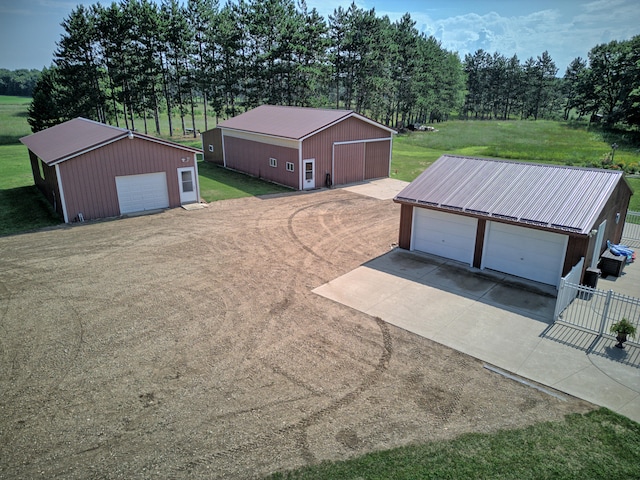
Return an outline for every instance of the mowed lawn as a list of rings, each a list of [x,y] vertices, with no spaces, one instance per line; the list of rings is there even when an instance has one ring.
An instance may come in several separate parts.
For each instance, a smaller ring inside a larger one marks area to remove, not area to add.
[[[273,478],[331,479],[360,478],[374,479],[457,478],[516,478],[617,479],[638,478],[640,459],[640,425],[604,408],[586,415],[571,415],[564,422],[539,424],[525,429],[486,434],[465,435],[452,441],[439,442],[374,453],[345,462],[327,463],[294,472],[276,474]],[[576,127],[556,122],[477,122],[452,121],[436,125],[438,132],[419,132],[397,136],[394,141],[391,177],[411,181],[443,153],[515,159],[538,162],[583,165],[601,160],[610,150],[610,142],[617,141],[621,146],[616,153],[616,160],[630,165],[639,163],[640,155],[622,141],[588,129],[584,125]],[[26,111],[29,99],[17,97],[0,97],[0,236],[61,223],[34,186],[27,150],[18,140],[29,133]],[[207,201],[279,192],[289,190],[212,165],[199,162],[201,196]],[[640,179],[630,177],[629,181],[637,192],[640,187]],[[633,200],[632,209],[640,210],[640,194]],[[185,143],[198,147],[198,140],[183,138]]]

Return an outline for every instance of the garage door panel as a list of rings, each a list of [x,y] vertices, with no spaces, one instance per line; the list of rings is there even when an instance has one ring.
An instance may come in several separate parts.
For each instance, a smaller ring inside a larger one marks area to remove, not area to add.
[[[474,218],[417,208],[413,230],[414,234],[412,245],[412,249],[456,260],[472,265],[477,225],[477,220]]]
[[[131,213],[135,212],[169,207],[169,200],[167,183],[166,178],[166,171],[148,174],[121,176],[115,178],[119,205],[121,214]]]
[[[488,222],[488,234],[485,240],[485,249],[483,255],[483,267],[540,282],[557,286],[560,277],[568,238],[564,235],[495,222]]]

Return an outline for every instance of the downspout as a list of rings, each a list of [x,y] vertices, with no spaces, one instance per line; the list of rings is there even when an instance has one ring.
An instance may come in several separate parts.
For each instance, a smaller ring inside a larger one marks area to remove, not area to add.
[[[225,168],[227,167],[226,162],[226,153],[225,144],[224,137],[225,139],[224,130],[221,129],[221,139],[222,149],[223,161],[223,165]]]
[[[68,215],[63,187],[62,185],[61,174],[59,164],[56,164],[55,167],[56,175],[60,196],[60,202],[62,207],[63,213],[63,218],[65,223],[69,223]]]
[[[200,203],[200,199],[199,180],[198,171],[197,158],[197,154],[195,153],[193,154],[195,173],[195,178],[196,188],[197,200],[196,198],[197,203]],[[203,159],[204,157],[204,148],[203,150]]]
[[[388,176],[390,179],[391,175],[391,167],[392,157],[393,139],[393,134],[390,134],[390,142],[389,161],[389,169]]]
[[[298,140],[298,151],[299,163],[298,167],[299,175],[299,186],[298,190],[303,190],[304,188],[304,178],[303,163],[302,144],[302,140]]]

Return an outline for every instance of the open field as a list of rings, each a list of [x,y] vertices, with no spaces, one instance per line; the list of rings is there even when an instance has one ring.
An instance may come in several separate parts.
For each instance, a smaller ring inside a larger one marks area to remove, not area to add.
[[[602,161],[606,155],[611,153],[610,135],[598,129],[593,129],[584,124],[572,124],[549,121],[451,121],[436,125],[438,132],[412,132],[396,136],[394,143],[392,171],[392,177],[407,181],[411,181],[444,153],[467,156],[473,156],[519,160],[537,163],[547,163],[580,166],[592,166]],[[640,150],[621,138],[616,138],[620,146],[614,156],[615,164],[619,162],[632,167],[637,171],[640,167]]]
[[[486,433],[563,419],[567,413],[586,413],[594,407],[577,399],[562,400],[485,370],[481,362],[312,293],[313,289],[388,251],[397,239],[398,205],[337,189],[215,202],[200,210],[174,209],[160,214],[73,226],[0,238],[0,412],[0,478],[257,478],[275,472],[330,460],[339,460],[404,445],[452,439],[469,432]]]

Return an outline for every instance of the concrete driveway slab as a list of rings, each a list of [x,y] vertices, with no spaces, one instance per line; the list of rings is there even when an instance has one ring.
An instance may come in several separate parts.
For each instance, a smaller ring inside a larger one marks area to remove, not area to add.
[[[346,186],[341,188],[348,191],[382,200],[388,200],[393,198],[410,183],[408,182],[390,178],[383,178],[381,179],[373,180]]]
[[[351,272],[315,289],[315,293],[345,304],[397,326],[482,360],[507,371],[621,413],[636,421],[640,421],[640,348],[629,343],[624,351],[615,348],[613,340],[553,322],[555,303],[555,288],[519,281],[510,276],[475,270],[449,260],[396,249],[367,263]]]

